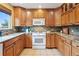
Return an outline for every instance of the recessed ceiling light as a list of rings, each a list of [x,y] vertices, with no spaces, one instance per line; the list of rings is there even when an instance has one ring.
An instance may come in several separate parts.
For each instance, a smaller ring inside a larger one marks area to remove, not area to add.
[[[39,4],[38,8],[42,8],[41,4],[40,6]]]
[[[29,11],[27,11],[27,15],[30,15],[32,13]]]

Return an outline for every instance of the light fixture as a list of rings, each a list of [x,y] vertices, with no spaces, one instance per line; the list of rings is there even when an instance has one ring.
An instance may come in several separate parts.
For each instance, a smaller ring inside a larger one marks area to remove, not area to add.
[[[41,9],[43,7],[40,5],[37,7]]]
[[[51,11],[50,14],[53,15],[53,11]]]
[[[27,15],[31,14],[31,12],[29,11],[27,11]]]

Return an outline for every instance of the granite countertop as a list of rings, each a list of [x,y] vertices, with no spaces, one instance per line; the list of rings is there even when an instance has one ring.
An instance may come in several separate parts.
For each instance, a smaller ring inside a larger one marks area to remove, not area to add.
[[[68,35],[63,33],[55,32],[50,32],[50,34],[56,34],[61,36],[65,38],[65,40],[69,40],[73,43],[71,44],[74,45],[78,47],[79,47],[79,36],[73,35]]]
[[[24,32],[17,32],[19,33],[15,33],[4,36],[0,36],[0,43],[4,42],[5,41],[9,40],[18,36],[24,34]]]

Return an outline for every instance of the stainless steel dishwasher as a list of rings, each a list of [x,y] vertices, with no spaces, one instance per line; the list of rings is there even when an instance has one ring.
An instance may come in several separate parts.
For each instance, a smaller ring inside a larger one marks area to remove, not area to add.
[[[0,43],[0,56],[3,56],[3,43]]]

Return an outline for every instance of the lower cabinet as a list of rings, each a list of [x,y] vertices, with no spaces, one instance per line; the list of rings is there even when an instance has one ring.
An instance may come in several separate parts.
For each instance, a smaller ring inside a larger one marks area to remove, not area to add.
[[[25,47],[28,48],[32,48],[32,35],[26,35],[25,42]]]
[[[4,54],[3,52],[4,56],[14,56],[14,44],[12,44],[8,47],[4,48]]]
[[[50,34],[46,34],[46,48],[50,48]]]
[[[79,56],[79,47],[73,46],[72,47],[72,56]]]
[[[63,55],[64,53],[64,38],[60,36],[59,40],[57,41],[59,41],[58,44],[58,48]]]
[[[7,41],[3,43],[4,48],[3,46],[4,49],[3,50],[3,55],[6,56],[18,56],[24,48],[24,36],[23,38],[24,35],[24,34],[17,37]]]
[[[55,37],[56,38],[55,41],[56,47],[63,55],[67,56],[71,56],[72,50],[71,40],[67,39],[65,39],[65,38],[61,36],[56,34]]]
[[[54,48],[55,47],[55,43],[54,34],[47,34],[46,37],[46,48]]]
[[[66,42],[64,42],[64,55],[67,56],[71,56],[71,45]]]

